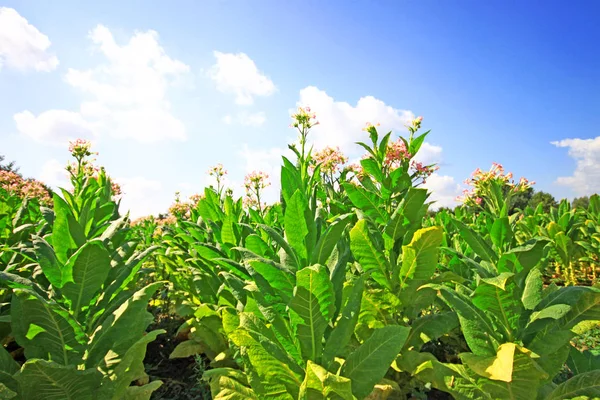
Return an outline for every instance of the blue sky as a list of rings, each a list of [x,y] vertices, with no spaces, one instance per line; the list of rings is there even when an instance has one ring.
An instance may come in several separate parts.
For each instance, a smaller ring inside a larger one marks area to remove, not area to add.
[[[312,134],[316,146],[338,145],[354,159],[362,154],[352,143],[361,138],[364,122],[381,122],[382,126],[403,134],[403,124],[414,115],[424,115],[423,128],[432,130],[422,160],[439,162],[441,169],[427,184],[441,205],[451,205],[465,178],[477,167],[487,169],[494,160],[519,175],[537,181],[536,188],[564,198],[600,192],[600,54],[597,50],[600,34],[597,22],[600,4],[594,1],[563,2],[549,1],[302,1],[154,1],[52,2],[0,0],[0,142],[0,153],[17,162],[26,175],[41,178],[54,185],[65,184],[60,168],[68,160],[67,139],[81,136],[91,138],[100,154],[98,161],[125,187],[124,204],[136,215],[165,211],[177,190],[190,195],[209,183],[206,170],[221,161],[229,171],[230,184],[240,193],[244,174],[255,169],[266,170],[277,182],[280,155],[295,135],[288,127],[290,110],[301,104],[313,107],[322,125]],[[275,199],[276,183],[270,195]]]

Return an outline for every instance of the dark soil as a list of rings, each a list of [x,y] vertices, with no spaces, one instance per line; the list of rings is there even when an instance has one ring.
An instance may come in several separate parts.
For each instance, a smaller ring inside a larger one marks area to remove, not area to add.
[[[169,359],[170,354],[179,342],[175,337],[175,333],[184,320],[180,318],[167,315],[156,315],[154,323],[147,330],[162,329],[168,331],[148,345],[144,364],[151,381],[161,380],[164,384],[150,396],[152,400],[211,400],[210,390],[207,384],[201,380],[202,372],[206,363],[201,357],[194,357],[174,359]]]

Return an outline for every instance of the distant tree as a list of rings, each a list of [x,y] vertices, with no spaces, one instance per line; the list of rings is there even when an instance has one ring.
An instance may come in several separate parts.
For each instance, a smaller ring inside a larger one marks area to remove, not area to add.
[[[529,202],[528,205],[535,209],[539,204],[543,204],[542,205],[544,212],[549,212],[551,207],[557,207],[558,203],[554,197],[549,193],[540,191],[534,193]]]
[[[582,208],[587,209],[589,205],[589,200],[590,202],[589,196],[584,196],[576,198],[572,201],[571,205],[573,209],[578,208]]]
[[[528,205],[534,194],[534,189],[530,187],[526,190],[515,194],[512,200],[509,210],[509,214],[513,214],[517,209],[523,210]]]
[[[4,171],[15,172],[13,173],[18,173],[19,168],[16,167],[16,163],[13,161],[6,163],[4,163],[5,160],[5,156],[1,155],[0,156],[0,170]]]

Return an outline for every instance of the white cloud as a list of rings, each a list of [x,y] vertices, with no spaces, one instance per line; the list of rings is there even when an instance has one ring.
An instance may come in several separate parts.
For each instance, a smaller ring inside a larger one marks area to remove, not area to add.
[[[253,104],[255,96],[268,96],[272,94],[276,91],[276,87],[274,83],[258,69],[253,60],[244,53],[222,53],[215,50],[214,55],[217,61],[208,72],[209,77],[215,82],[218,90],[224,93],[230,93],[235,95],[235,103],[241,105],[248,105]]]
[[[588,195],[596,193],[600,193],[600,136],[592,139],[568,139],[552,142],[553,145],[562,148],[568,148],[568,154],[576,160],[577,164],[572,176],[557,178],[556,183],[571,187],[577,195]]]
[[[457,205],[456,197],[460,195],[462,190],[460,184],[457,183],[453,177],[445,175],[440,175],[434,172],[427,180],[423,187],[428,189],[432,193],[428,200],[429,201],[436,201],[431,207],[436,210],[441,207],[453,207]]]
[[[156,215],[160,213],[166,212],[169,199],[164,196],[161,182],[137,176],[132,178],[115,178],[115,182],[120,185],[123,193],[121,203],[121,214],[129,210],[131,218],[136,218],[148,215]]]
[[[234,116],[228,114],[222,118],[223,123],[228,125],[236,123],[242,125],[247,126],[258,127],[262,125],[266,122],[266,116],[264,112],[248,113],[250,112],[241,112]]]
[[[42,170],[39,176],[39,180],[52,187],[56,189],[56,188],[61,187],[65,188],[70,186],[68,178],[68,174],[66,170],[64,165],[56,159],[51,159],[42,166]]]
[[[19,70],[32,70],[47,72],[55,69],[59,63],[58,59],[55,55],[48,53],[48,49],[51,45],[49,38],[32,25],[13,8],[0,7],[0,71],[4,65],[8,68]]]
[[[408,131],[405,127],[415,116],[411,111],[393,108],[382,101],[372,96],[367,96],[360,98],[355,107],[346,102],[336,101],[325,92],[313,86],[309,86],[300,91],[299,106],[310,106],[312,112],[316,112],[316,117],[320,124],[315,127],[308,140],[314,141],[316,149],[328,146],[338,146],[345,152],[350,154],[358,150],[357,141],[368,141],[367,133],[362,130],[367,122],[381,124],[380,132],[393,131],[404,134]]]
[[[79,113],[63,110],[48,110],[36,116],[27,110],[13,115],[17,128],[20,133],[30,137],[37,141],[63,145],[69,140],[77,138],[85,138],[90,139],[93,135],[93,126],[82,117]]]
[[[67,111],[51,110],[53,114],[69,115],[69,120],[79,126],[89,129],[93,128],[99,134],[110,134],[120,138],[129,138],[146,143],[169,139],[186,140],[186,132],[184,124],[171,113],[167,93],[170,86],[189,72],[189,66],[168,56],[158,42],[158,34],[154,31],[136,32],[126,44],[118,45],[108,27],[98,25],[89,35],[97,50],[107,61],[93,69],[85,70],[69,69],[64,80],[73,87],[80,90],[88,99],[81,103],[79,113]],[[37,117],[28,114],[28,119],[37,121],[36,135],[21,131],[40,140],[55,140],[55,138],[64,138],[66,134],[60,131],[61,125],[52,124],[53,120],[40,118],[47,112]]]
[[[434,164],[438,164],[442,162],[442,147],[434,145],[432,145],[428,142],[424,142],[419,151],[415,157],[415,160],[422,163],[426,165]]]

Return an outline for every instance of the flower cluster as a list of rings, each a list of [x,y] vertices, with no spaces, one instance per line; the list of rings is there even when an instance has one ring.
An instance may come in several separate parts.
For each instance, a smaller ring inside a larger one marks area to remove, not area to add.
[[[111,181],[111,191],[113,196],[117,197],[122,195],[122,191],[121,186],[117,183],[113,181]]]
[[[411,121],[410,125],[406,125],[406,126],[411,134],[411,136],[420,129],[423,118],[422,116],[418,116]]]
[[[77,139],[74,141],[69,141],[69,151],[75,158],[79,160],[86,157],[99,154],[90,151],[91,147],[91,142],[87,140],[81,139]]]
[[[522,177],[517,183],[513,178],[512,172],[505,173],[504,167],[501,164],[493,162],[489,171],[484,171],[478,168],[472,173],[470,177],[463,182],[472,188],[463,190],[463,196],[458,196],[455,200],[474,205],[481,205],[484,199],[487,195],[492,185],[497,185],[507,190],[507,194],[527,191],[535,182]]]
[[[223,165],[219,163],[208,170],[209,175],[214,177],[218,180],[226,175],[227,175],[227,171],[225,170]]]
[[[339,147],[335,148],[327,147],[322,150],[317,152],[313,156],[313,160],[317,165],[320,164],[321,166],[321,171],[326,174],[332,175],[338,172],[343,165],[348,161],[347,157],[340,151]]]
[[[36,198],[41,204],[49,205],[53,202],[46,187],[39,181],[32,179],[24,179],[17,173],[10,171],[0,170],[0,187],[11,194],[21,198]]]
[[[402,165],[403,162],[408,160],[413,156],[408,152],[405,141],[401,138],[399,138],[394,142],[390,142],[387,149],[386,154],[384,161],[384,165],[388,167],[393,169],[397,168]]]
[[[244,185],[246,190],[246,196],[244,199],[244,205],[249,208],[258,207],[262,211],[263,205],[260,198],[261,196],[261,191],[270,185],[269,178],[268,174],[260,171],[254,171],[246,176],[244,181]]]
[[[316,119],[316,114],[311,111],[310,107],[306,107],[299,107],[297,112],[292,115],[293,123],[289,126],[295,128],[302,130],[307,130],[320,123]]]
[[[418,179],[418,178],[422,179],[422,183],[425,183],[427,178],[434,172],[440,168],[434,165],[424,165],[423,163],[413,160],[411,163],[411,167],[413,171],[413,177]]]

